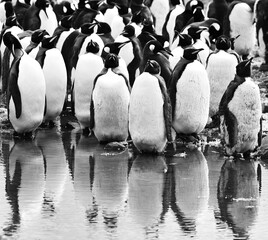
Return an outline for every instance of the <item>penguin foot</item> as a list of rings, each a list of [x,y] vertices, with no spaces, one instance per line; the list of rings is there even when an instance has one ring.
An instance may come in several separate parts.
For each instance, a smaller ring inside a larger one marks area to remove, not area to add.
[[[13,137],[15,141],[18,140],[33,140],[34,138],[33,132],[19,133],[15,131],[13,133]]]
[[[55,127],[55,122],[51,120],[50,120],[48,124],[49,128],[51,128]]]

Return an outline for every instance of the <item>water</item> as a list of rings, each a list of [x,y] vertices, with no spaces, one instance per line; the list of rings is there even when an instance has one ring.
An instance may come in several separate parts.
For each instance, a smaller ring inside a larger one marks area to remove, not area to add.
[[[0,169],[0,239],[123,239],[172,239],[264,239],[268,232],[267,228],[268,198],[268,170],[265,163],[257,159],[250,161],[234,160],[226,158],[222,155],[222,149],[218,146],[204,146],[200,149],[178,148],[174,156],[169,151],[160,156],[144,155],[138,155],[131,143],[127,150],[112,150],[104,149],[105,145],[99,145],[94,137],[86,137],[81,134],[78,127],[60,132],[58,128],[38,130],[34,141],[20,141],[15,143],[11,135],[2,133],[1,142]]]

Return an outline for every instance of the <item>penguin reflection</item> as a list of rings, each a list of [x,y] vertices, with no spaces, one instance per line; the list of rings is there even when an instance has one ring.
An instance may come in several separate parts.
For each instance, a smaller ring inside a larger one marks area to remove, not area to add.
[[[10,152],[9,160],[7,164],[6,191],[8,200],[11,205],[11,208],[13,212],[12,223],[10,223],[10,227],[5,230],[10,231],[15,231],[20,225],[20,228],[27,228],[30,224],[34,224],[35,220],[41,214],[45,183],[45,168],[44,159],[42,153],[33,141],[18,141],[12,148]]]
[[[73,172],[73,184],[74,188],[75,198],[82,206],[85,210],[86,216],[90,221],[96,216],[97,210],[94,204],[94,200],[92,192],[93,183],[94,179],[94,161],[93,154],[98,143],[95,138],[82,135],[79,134],[80,138],[76,147],[75,152]]]
[[[259,189],[256,171],[255,162],[253,161],[245,161],[237,159],[238,160],[226,160],[221,169],[221,173],[218,184],[218,200],[221,216],[221,221],[227,222],[228,226],[232,228],[235,237],[243,239],[248,237],[250,228],[252,226],[257,215],[258,202],[259,194]]]
[[[118,218],[120,214],[123,210],[126,204],[127,199],[128,185],[127,176],[128,178],[128,165],[129,153],[127,149],[122,152],[114,152],[109,150],[109,152],[105,152],[103,145],[98,145],[95,150],[94,159],[94,177],[93,186],[92,193],[93,191],[93,196],[98,207],[98,211],[102,213],[104,220],[108,227],[116,227]]]
[[[129,176],[129,211],[135,223],[141,225],[145,230],[147,234],[157,232],[157,228],[159,223],[162,210],[162,203],[164,186],[165,174],[167,170],[167,166],[163,155],[156,155],[142,154],[137,156],[132,165]]]
[[[47,213],[51,214],[55,212],[55,209],[61,200],[62,195],[64,190],[66,180],[68,175],[68,171],[64,149],[60,133],[56,127],[51,129],[46,129],[38,131],[36,135],[36,141],[38,146],[41,150],[44,156],[46,165],[45,166],[45,184],[44,203],[44,207]]]
[[[190,150],[185,148],[186,157],[173,157],[172,162],[174,165],[174,175],[175,191],[173,200],[171,202],[171,207],[174,212],[179,223],[183,231],[191,235],[194,235],[196,228],[196,222],[201,214],[208,206],[209,191],[208,178],[208,168],[207,161],[203,154],[200,150],[196,149]]]

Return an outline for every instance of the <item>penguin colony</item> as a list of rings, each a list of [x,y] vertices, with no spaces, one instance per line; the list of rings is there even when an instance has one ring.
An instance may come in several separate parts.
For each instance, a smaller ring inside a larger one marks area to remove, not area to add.
[[[259,87],[251,79],[251,63],[254,57],[253,48],[258,46],[259,54],[264,60],[261,68],[265,71],[268,59],[267,16],[268,0],[242,0],[238,1],[216,0],[207,1],[195,0],[83,0],[76,1],[17,0],[17,2],[5,1],[0,2],[1,40],[0,50],[1,58],[1,91],[7,95],[8,117],[14,129],[14,134],[23,137],[31,136],[40,125],[53,124],[71,101],[72,112],[79,122],[84,135],[94,134],[99,142],[126,141],[130,138],[139,152],[162,153],[169,143],[174,143],[178,138],[188,141],[198,141],[198,135],[208,126],[219,127],[222,140],[228,155],[242,154],[246,157],[257,148],[261,141],[261,127],[262,111]]]

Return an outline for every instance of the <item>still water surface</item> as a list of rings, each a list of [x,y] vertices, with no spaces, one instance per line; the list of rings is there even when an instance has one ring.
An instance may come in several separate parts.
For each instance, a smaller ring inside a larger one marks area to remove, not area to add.
[[[164,156],[138,155],[131,145],[125,150],[117,151],[105,149],[103,145],[99,145],[94,137],[84,137],[77,129],[60,132],[58,128],[38,130],[35,141],[20,141],[15,143],[9,135],[2,134],[1,139],[0,172],[0,239],[117,239],[121,240],[130,239],[138,240],[142,239],[196,239],[200,240],[215,239],[268,239],[268,170],[265,162],[256,159],[251,161],[234,160],[222,157],[222,148],[215,146],[207,146],[203,150],[195,149],[178,148],[174,156],[167,152]]]

